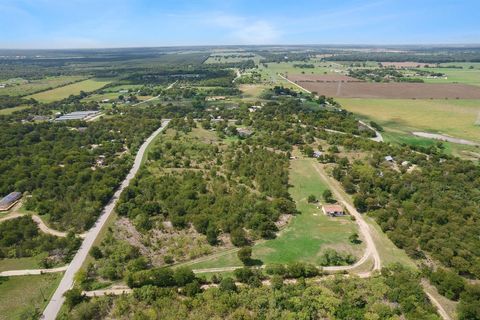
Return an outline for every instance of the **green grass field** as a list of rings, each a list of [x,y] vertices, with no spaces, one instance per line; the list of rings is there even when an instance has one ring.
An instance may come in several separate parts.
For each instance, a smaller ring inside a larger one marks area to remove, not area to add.
[[[0,109],[0,115],[8,115],[14,113],[14,112],[22,110],[31,107],[27,105],[20,105],[22,106],[12,107],[13,108]]]
[[[443,67],[435,68],[420,68],[423,70],[444,73],[447,77],[445,80],[444,78],[432,79],[424,78],[424,81],[428,83],[460,83],[473,85],[480,86],[480,64],[470,63],[453,63],[450,65],[463,66],[463,69],[449,68],[441,68]],[[471,66],[475,67],[472,69],[468,68]]]
[[[301,213],[293,218],[289,225],[281,231],[278,237],[272,240],[261,241],[253,247],[253,258],[261,260],[264,264],[275,263],[288,263],[294,261],[303,261],[318,264],[323,251],[327,247],[361,256],[364,249],[364,245],[351,245],[348,239],[349,235],[357,231],[357,226],[349,217],[331,218],[324,215],[316,205],[307,203],[308,195],[313,194],[320,198],[322,193],[326,188],[313,167],[315,160],[310,159],[292,161],[290,174],[292,187],[290,191],[293,198],[297,204],[297,208]],[[192,269],[233,266],[241,265],[235,252],[208,261],[191,264]]]
[[[74,95],[78,94],[82,91],[89,92],[94,91],[101,88],[111,82],[109,81],[103,81],[92,79],[86,80],[69,85],[46,91],[35,94],[27,97],[28,98],[33,98],[41,102],[47,102],[45,103],[61,100],[73,94]]]
[[[408,134],[412,131],[422,131],[446,134],[455,137],[476,141],[480,141],[480,127],[476,123],[480,118],[480,100],[417,100],[395,99],[338,99],[344,108],[358,115],[363,118],[375,121],[387,130]]]
[[[31,257],[19,258],[8,258],[0,260],[0,272],[11,270],[35,269],[41,268],[40,264],[41,260],[47,256],[47,252],[36,256]]]
[[[4,278],[0,279],[0,320],[28,319],[37,318],[36,316],[31,317],[36,310],[39,315],[43,310],[58,284],[63,274],[57,273],[55,274],[49,274],[34,276],[23,276]]]
[[[37,92],[54,88],[85,79],[85,76],[60,76],[56,77],[46,77],[42,79],[36,80],[32,80],[14,79],[11,81],[4,81],[7,83],[13,84],[4,88],[0,88],[0,95],[7,95],[22,96],[32,94]],[[0,83],[4,83],[1,81],[0,79]]]

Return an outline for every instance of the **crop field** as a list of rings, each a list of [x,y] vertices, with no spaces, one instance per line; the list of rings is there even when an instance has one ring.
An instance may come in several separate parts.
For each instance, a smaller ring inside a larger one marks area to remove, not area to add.
[[[38,318],[33,316],[34,312],[42,311],[61,279],[62,273],[55,274],[50,274],[30,276],[22,276],[2,278],[0,282],[0,320],[25,319]]]
[[[409,134],[413,131],[422,131],[446,134],[458,138],[480,141],[480,132],[478,122],[480,115],[480,100],[415,100],[393,99],[338,99],[344,108],[359,115],[364,118],[377,122],[387,130],[391,130]]]
[[[341,98],[351,98],[404,99],[480,99],[480,89],[474,86],[462,84],[438,84],[416,83],[378,83],[356,82],[312,82],[297,80],[296,83],[308,90],[320,94],[332,97]]]
[[[4,95],[23,96],[50,89],[55,88],[76,82],[86,78],[82,76],[59,76],[57,77],[48,77],[41,79],[37,80],[33,80],[15,79],[4,81],[0,80],[0,83],[6,83],[8,87],[0,88],[0,95]]]
[[[33,98],[39,101],[44,102],[51,102],[61,100],[70,96],[71,95],[75,95],[80,93],[80,91],[90,92],[101,88],[111,82],[92,79],[88,79],[83,81],[72,84],[54,89],[38,93],[27,97],[28,98]]]
[[[356,223],[348,217],[331,218],[326,216],[317,208],[317,204],[311,204],[307,202],[307,198],[311,193],[319,199],[326,187],[316,172],[313,166],[316,160],[312,159],[291,161],[290,178],[293,186],[290,190],[292,197],[296,202],[297,208],[301,213],[293,218],[289,225],[281,231],[277,238],[260,242],[253,247],[253,258],[260,260],[265,264],[276,263],[289,263],[295,261],[301,261],[319,264],[323,249],[332,248],[338,251],[347,252],[359,257],[364,249],[363,245],[352,245],[347,238],[357,230]],[[192,268],[204,268],[234,266],[242,265],[235,252],[214,259],[191,265]]]

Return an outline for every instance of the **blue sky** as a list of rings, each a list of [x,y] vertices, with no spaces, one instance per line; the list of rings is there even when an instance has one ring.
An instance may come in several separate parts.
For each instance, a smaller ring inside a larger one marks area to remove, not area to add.
[[[425,44],[480,43],[480,0],[334,0],[297,0],[293,1],[267,0],[158,0],[0,0],[0,48],[78,48],[187,45],[268,44]]]

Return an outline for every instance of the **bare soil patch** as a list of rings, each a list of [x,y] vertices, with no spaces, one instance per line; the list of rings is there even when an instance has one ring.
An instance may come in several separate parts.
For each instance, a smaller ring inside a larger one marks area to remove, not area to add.
[[[460,84],[440,84],[418,83],[379,83],[357,82],[314,82],[301,80],[297,80],[296,83],[305,89],[326,96],[344,98],[357,98],[412,99],[480,99],[480,88],[475,86]]]

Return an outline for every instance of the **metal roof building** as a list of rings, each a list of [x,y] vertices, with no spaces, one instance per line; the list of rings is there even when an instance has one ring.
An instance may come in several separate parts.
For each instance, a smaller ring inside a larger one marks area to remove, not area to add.
[[[55,121],[59,121],[78,120],[82,120],[93,117],[94,116],[100,113],[99,111],[91,110],[89,111],[78,111],[69,113],[61,116],[55,119]]]
[[[15,205],[22,196],[22,193],[18,192],[12,192],[0,200],[0,211],[4,211],[8,210]]]

